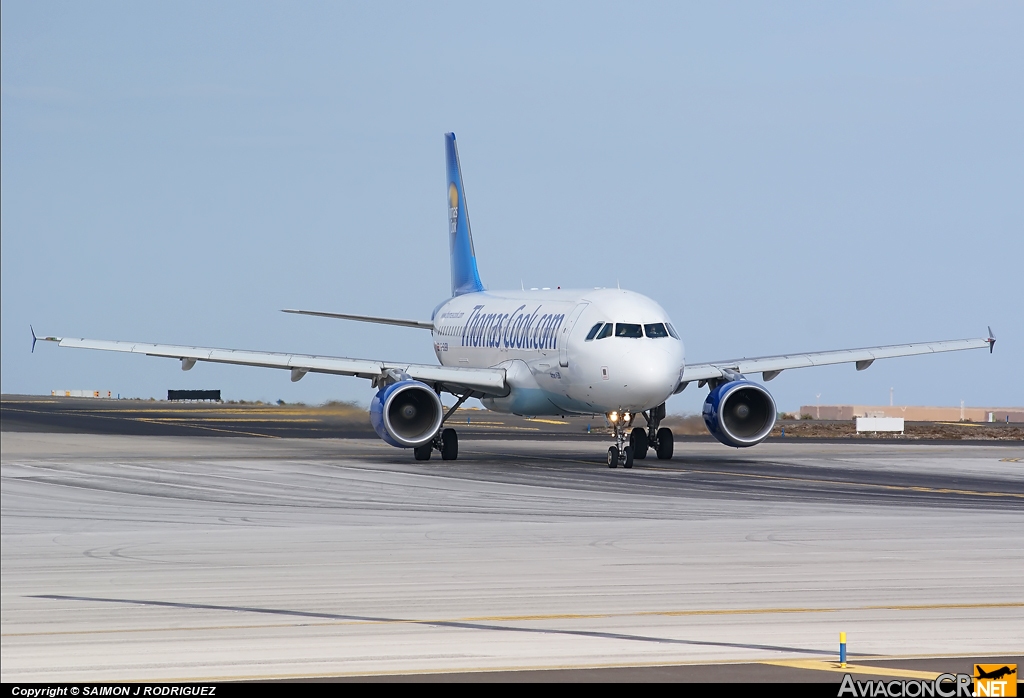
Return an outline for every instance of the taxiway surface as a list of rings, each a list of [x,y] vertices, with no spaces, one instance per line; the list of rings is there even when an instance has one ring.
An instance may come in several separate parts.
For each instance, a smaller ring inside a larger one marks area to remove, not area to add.
[[[840,680],[823,665],[835,655],[838,632],[848,632],[852,657],[865,664],[897,656],[1020,656],[1024,646],[1024,446],[769,443],[741,452],[702,442],[682,445],[673,462],[646,460],[631,471],[603,467],[603,443],[532,441],[465,441],[458,461],[417,463],[408,454],[372,440],[157,437],[3,432],[2,437],[2,681],[263,678],[730,662],[810,668],[819,680]]]

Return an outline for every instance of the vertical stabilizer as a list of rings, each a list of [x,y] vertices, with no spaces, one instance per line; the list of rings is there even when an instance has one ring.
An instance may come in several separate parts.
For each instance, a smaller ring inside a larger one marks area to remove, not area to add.
[[[484,290],[478,271],[476,260],[455,137],[455,133],[446,133],[445,137],[447,174],[447,195],[449,218],[449,233],[451,265],[452,296]]]

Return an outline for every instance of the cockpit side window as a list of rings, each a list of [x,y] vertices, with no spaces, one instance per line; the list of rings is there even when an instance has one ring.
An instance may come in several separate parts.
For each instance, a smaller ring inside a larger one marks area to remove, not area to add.
[[[612,335],[613,329],[613,323],[606,323],[595,338],[599,340],[606,338]]]
[[[642,330],[641,324],[624,323],[616,323],[615,328],[615,337],[638,338],[643,337]]]
[[[669,336],[664,324],[662,323],[654,323],[652,324],[645,324],[644,329],[645,335],[649,338],[664,338]]]
[[[593,326],[587,335],[584,341],[590,341],[594,339],[604,323],[599,322]]]
[[[666,326],[669,333],[674,339],[679,340],[680,338],[675,329],[671,323],[666,323]]]

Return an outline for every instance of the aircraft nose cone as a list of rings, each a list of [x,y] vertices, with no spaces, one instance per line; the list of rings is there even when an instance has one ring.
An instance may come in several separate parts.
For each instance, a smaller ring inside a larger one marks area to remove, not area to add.
[[[629,406],[633,409],[645,409],[664,401],[672,393],[677,383],[682,360],[671,352],[657,347],[647,347],[630,352],[626,359],[628,367],[624,382],[632,401],[637,403]]]

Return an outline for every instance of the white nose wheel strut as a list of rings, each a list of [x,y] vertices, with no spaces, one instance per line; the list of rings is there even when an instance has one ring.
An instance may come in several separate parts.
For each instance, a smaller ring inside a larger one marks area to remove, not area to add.
[[[627,445],[627,430],[632,420],[632,415],[627,412],[611,412],[606,417],[612,425],[615,439],[615,444],[608,449],[607,458],[607,464],[609,468],[616,468],[620,465],[626,468],[633,468],[634,450],[632,445]]]

